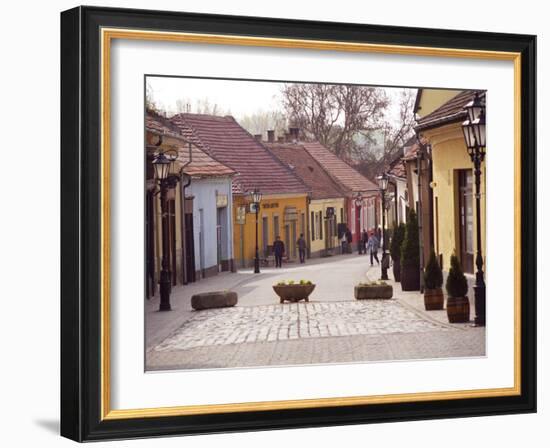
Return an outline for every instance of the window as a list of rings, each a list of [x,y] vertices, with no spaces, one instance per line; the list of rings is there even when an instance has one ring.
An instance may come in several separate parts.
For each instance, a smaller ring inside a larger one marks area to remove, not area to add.
[[[315,239],[315,214],[312,210],[311,215],[310,223],[311,229],[311,240],[314,241]]]
[[[274,241],[277,236],[280,236],[279,229],[279,217],[277,216],[273,216],[273,239]]]
[[[319,213],[319,237],[322,241],[323,237],[323,213],[321,210]]]
[[[268,242],[269,237],[268,228],[268,218],[269,217],[266,216],[262,217],[262,248],[264,255],[267,254],[267,247],[269,244],[269,240]]]

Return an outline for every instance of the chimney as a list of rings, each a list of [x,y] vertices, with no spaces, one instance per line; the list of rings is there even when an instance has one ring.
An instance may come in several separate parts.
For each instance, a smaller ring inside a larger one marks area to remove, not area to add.
[[[275,130],[267,130],[267,138],[269,143],[273,143],[275,140]]]
[[[292,142],[295,143],[298,141],[299,128],[297,127],[290,127],[289,130],[290,137]]]
[[[259,141],[260,143],[262,140],[262,134],[255,134],[254,136],[255,140]]]

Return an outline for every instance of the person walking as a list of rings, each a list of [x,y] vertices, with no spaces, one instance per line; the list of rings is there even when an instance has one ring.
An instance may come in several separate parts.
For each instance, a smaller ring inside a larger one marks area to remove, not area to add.
[[[347,253],[352,253],[352,234],[349,228],[347,228],[346,231],[345,235],[346,239],[346,245]]]
[[[299,253],[300,263],[305,263],[306,249],[306,242],[303,234],[300,234],[300,236],[296,243]]]
[[[370,254],[370,261],[371,267],[373,264],[373,258],[374,258],[379,266],[379,262],[378,255],[379,241],[376,235],[376,233],[373,233],[369,238],[366,247],[367,250]]]
[[[273,250],[275,258],[276,267],[281,268],[282,266],[282,259],[285,253],[285,247],[284,243],[280,238],[280,236],[276,236],[276,240],[273,244]]]
[[[368,238],[368,233],[364,228],[361,237],[361,245],[362,251],[359,253],[362,253],[367,254],[367,250],[366,247],[369,237]]]
[[[345,230],[342,234],[341,241],[341,253],[344,254],[347,252],[347,239]]]

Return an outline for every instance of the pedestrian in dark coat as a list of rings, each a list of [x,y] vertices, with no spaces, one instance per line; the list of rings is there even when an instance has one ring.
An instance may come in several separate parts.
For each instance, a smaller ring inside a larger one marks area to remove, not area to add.
[[[347,228],[345,233],[347,246],[346,247],[348,253],[351,253],[352,251],[352,234],[349,228]]]
[[[276,240],[273,244],[273,250],[275,258],[276,266],[277,267],[282,267],[282,259],[285,253],[285,247],[284,243],[280,238],[280,236],[276,236]]]
[[[303,234],[300,234],[300,236],[296,243],[299,253],[300,263],[305,263],[306,249],[307,245]]]
[[[364,228],[361,237],[361,246],[362,250],[359,252],[362,253],[367,254],[366,246],[369,238],[368,235],[368,233]]]

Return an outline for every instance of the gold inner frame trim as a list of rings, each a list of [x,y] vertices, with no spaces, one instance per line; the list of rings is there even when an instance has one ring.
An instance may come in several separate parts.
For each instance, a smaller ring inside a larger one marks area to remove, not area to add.
[[[101,312],[101,420],[194,415],[220,413],[293,409],[439,400],[510,396],[521,394],[521,323],[520,319],[521,305],[521,196],[521,53],[447,48],[293,39],[150,31],[131,29],[101,28],[101,208],[101,279],[102,283]],[[502,388],[361,396],[288,400],[166,407],[143,408],[116,410],[110,408],[111,395],[110,384],[111,371],[110,365],[110,175],[110,51],[112,39],[118,39],[264,47],[402,55],[480,59],[514,61],[514,210],[515,214],[514,229],[514,314],[514,387]]]

